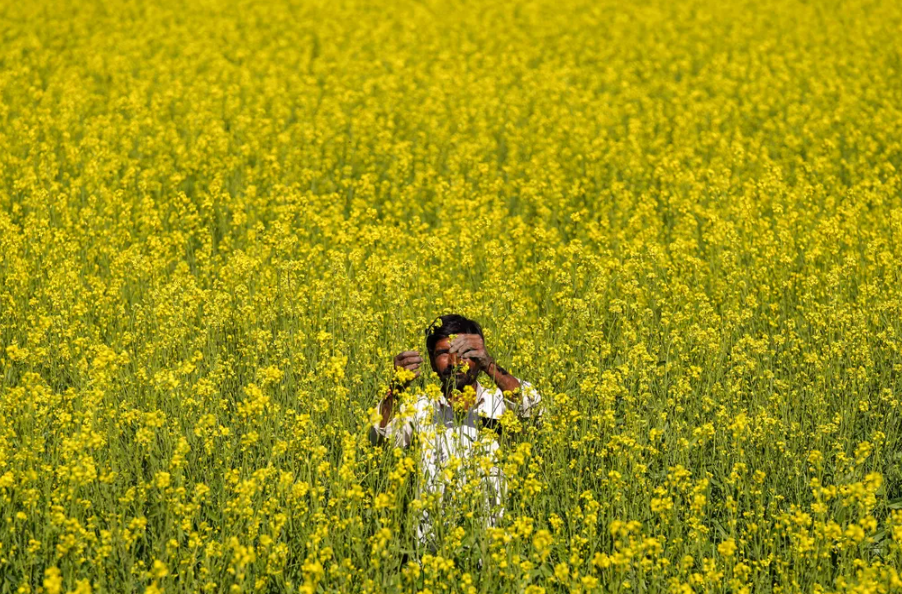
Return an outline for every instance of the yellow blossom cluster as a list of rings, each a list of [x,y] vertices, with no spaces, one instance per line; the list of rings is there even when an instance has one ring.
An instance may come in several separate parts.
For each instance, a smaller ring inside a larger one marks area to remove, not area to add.
[[[0,9],[0,592],[59,594],[102,592],[675,592],[899,592],[902,584],[902,4],[895,0],[509,0],[27,0]],[[394,376],[391,357],[403,350],[424,351],[423,328],[438,315],[452,311],[480,321],[493,358],[542,393],[543,418],[527,422],[510,412],[478,436],[478,456],[451,460],[438,476],[449,496],[426,491],[418,453],[368,442],[377,402],[394,379],[413,382],[399,409],[416,393],[441,398],[430,369]],[[487,511],[478,485],[497,467],[504,475],[503,499]],[[425,514],[434,520],[429,547],[418,535]]]

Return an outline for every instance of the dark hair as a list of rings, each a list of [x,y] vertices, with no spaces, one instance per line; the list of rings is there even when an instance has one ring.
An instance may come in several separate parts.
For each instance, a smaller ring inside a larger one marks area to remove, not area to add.
[[[447,314],[438,317],[425,329],[427,351],[431,356],[434,352],[436,344],[439,339],[448,337],[452,334],[476,334],[484,338],[481,326],[477,322],[460,315],[454,314]]]

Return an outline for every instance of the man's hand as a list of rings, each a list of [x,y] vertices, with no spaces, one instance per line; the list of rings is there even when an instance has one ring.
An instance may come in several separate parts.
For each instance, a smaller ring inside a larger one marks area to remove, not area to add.
[[[449,353],[457,353],[458,357],[473,362],[479,371],[489,376],[496,385],[503,391],[513,391],[519,388],[520,382],[497,364],[493,357],[488,354],[483,338],[476,334],[464,334],[456,336],[451,342]]]
[[[384,428],[390,421],[393,415],[394,404],[396,396],[396,391],[402,391],[410,384],[411,380],[399,385],[393,377],[390,390],[379,406],[381,417],[380,428]],[[393,362],[395,370],[403,369],[413,373],[413,379],[419,378],[420,373],[419,369],[423,361],[421,355],[416,351],[403,351],[394,357]]]
[[[417,351],[403,351],[394,357],[394,365],[395,369],[405,369],[414,373],[414,379],[420,376],[420,367],[423,363],[423,359]],[[411,382],[407,382],[401,387],[405,387]]]
[[[457,354],[458,359],[465,359],[473,362],[479,372],[488,372],[490,364],[494,361],[488,353],[485,346],[483,338],[476,334],[462,334],[455,337],[451,342],[449,352],[451,354]]]

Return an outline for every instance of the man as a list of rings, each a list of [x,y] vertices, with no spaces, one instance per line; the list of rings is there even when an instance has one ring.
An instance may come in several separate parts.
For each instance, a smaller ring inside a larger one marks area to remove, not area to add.
[[[440,389],[412,395],[407,391],[413,380],[419,376],[423,360],[418,351],[404,351],[393,358],[397,377],[388,394],[378,405],[379,418],[369,433],[374,444],[389,442],[398,447],[410,447],[417,437],[424,480],[418,493],[439,493],[445,501],[449,494],[480,492],[480,496],[463,504],[491,525],[500,514],[503,495],[503,476],[495,464],[497,445],[496,434],[502,430],[501,424],[511,417],[535,418],[540,415],[540,396],[529,383],[518,379],[501,367],[487,351],[482,330],[478,323],[459,315],[441,315],[426,331],[426,347],[431,367],[441,381]],[[419,533],[421,542],[426,540],[431,532],[428,512],[424,511]],[[494,384],[494,388],[484,387],[477,379],[483,373]]]

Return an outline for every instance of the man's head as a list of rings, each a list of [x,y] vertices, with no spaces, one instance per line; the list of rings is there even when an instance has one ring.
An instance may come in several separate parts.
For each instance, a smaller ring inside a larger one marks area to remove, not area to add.
[[[452,387],[461,391],[466,385],[475,385],[479,372],[475,364],[466,359],[460,359],[456,353],[450,353],[451,335],[475,334],[483,338],[483,331],[478,323],[465,317],[455,314],[447,314],[437,318],[426,331],[426,346],[432,368],[437,373],[445,388]],[[460,369],[463,363],[469,364],[469,369]]]

